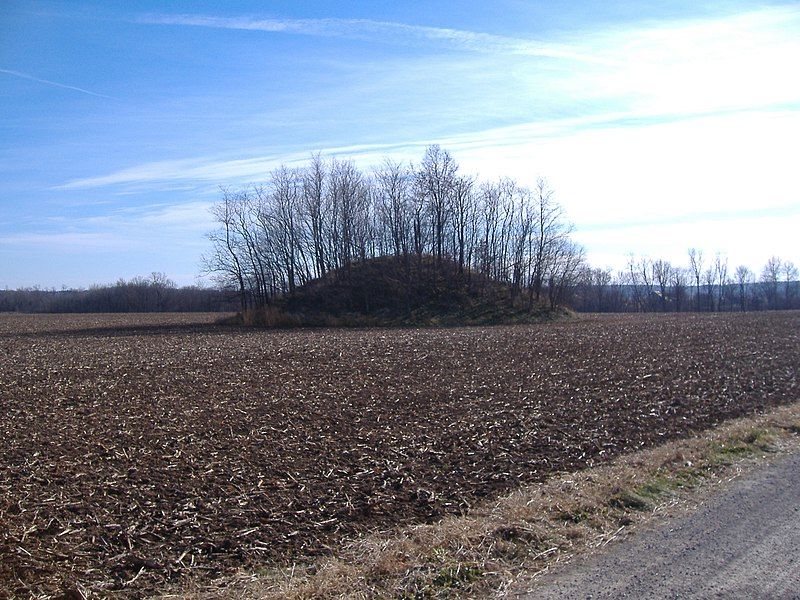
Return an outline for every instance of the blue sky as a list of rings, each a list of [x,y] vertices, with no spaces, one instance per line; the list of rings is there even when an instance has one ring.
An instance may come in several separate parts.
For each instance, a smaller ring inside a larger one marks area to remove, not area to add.
[[[797,159],[800,128],[800,7],[797,3],[745,2],[528,1],[464,2],[10,2],[0,3],[0,286],[86,286],[161,270],[181,284],[195,282],[211,224],[207,207],[217,199],[220,187],[262,181],[277,165],[303,162],[313,151],[350,158],[367,168],[385,156],[416,161],[428,143],[439,143],[453,152],[465,171],[489,178],[507,174],[528,185],[543,175],[554,188],[593,264],[621,269],[630,252],[685,263],[689,246],[726,254],[732,263],[758,268],[773,253],[800,264],[800,180]]]

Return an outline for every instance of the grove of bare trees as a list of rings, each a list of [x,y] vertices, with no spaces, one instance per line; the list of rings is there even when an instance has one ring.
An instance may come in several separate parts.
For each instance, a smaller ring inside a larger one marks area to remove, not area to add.
[[[574,308],[581,311],[608,312],[671,312],[694,311],[701,312],[800,309],[800,285],[797,268],[793,262],[772,256],[758,274],[741,264],[732,270],[725,255],[705,256],[702,251],[692,248],[689,252],[686,266],[672,264],[665,260],[631,256],[625,270],[614,274],[611,270],[586,267],[581,270],[578,283],[572,295]]]
[[[580,312],[697,312],[800,309],[800,285],[797,266],[791,261],[774,256],[757,272],[742,264],[733,268],[723,254],[708,255],[692,247],[684,264],[631,255],[625,268],[617,272],[588,265],[582,248],[571,239],[572,227],[545,180],[539,179],[531,190],[508,177],[486,182],[462,171],[450,152],[432,144],[417,165],[387,159],[367,172],[351,161],[312,155],[308,163],[296,169],[282,166],[274,170],[263,184],[224,190],[211,211],[218,227],[208,235],[211,250],[203,257],[204,272],[214,278],[219,288],[178,287],[162,273],[84,290],[50,290],[28,289],[0,291],[0,311],[49,312],[244,311],[270,306],[278,299],[297,298],[297,289],[312,281],[326,278],[364,297],[361,304],[370,305],[370,291],[352,275],[356,265],[389,266],[385,274],[393,279],[390,293],[403,296],[395,305],[411,308],[410,296],[449,277],[471,292],[492,288],[487,282],[498,283],[514,306],[567,305]]]
[[[241,309],[265,307],[279,297],[293,294],[297,286],[330,274],[345,282],[354,264],[371,258],[393,257],[410,271],[425,258],[441,266],[444,261],[454,265],[467,284],[475,276],[508,284],[511,295],[531,303],[546,301],[553,305],[567,302],[584,265],[583,250],[570,239],[571,228],[545,181],[540,179],[534,189],[524,188],[510,178],[484,182],[462,172],[449,152],[435,145],[428,147],[420,164],[403,164],[387,159],[377,168],[366,173],[350,161],[313,156],[308,165],[298,168],[281,167],[272,172],[267,183],[236,190],[224,190],[212,213],[219,227],[209,235],[211,251],[204,259],[205,268],[225,287],[237,290]]]
[[[121,279],[112,285],[96,285],[86,289],[47,290],[36,288],[9,290],[0,290],[0,312],[58,313],[133,312],[212,312],[233,310],[236,305],[230,295],[222,290],[207,287],[189,286],[179,287],[163,273],[154,272],[148,277],[138,276],[127,280]]]

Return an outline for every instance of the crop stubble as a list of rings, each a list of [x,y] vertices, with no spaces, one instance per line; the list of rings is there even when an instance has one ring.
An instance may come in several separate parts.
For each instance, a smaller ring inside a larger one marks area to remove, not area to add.
[[[344,538],[396,524],[429,521],[558,470],[579,468],[759,409],[798,400],[797,371],[800,364],[800,312],[758,314],[585,317],[571,322],[534,326],[419,329],[240,331],[210,325],[213,315],[77,316],[0,315],[0,595],[62,592],[76,583],[90,590],[140,595],[187,574],[214,576],[238,567],[326,552]]]

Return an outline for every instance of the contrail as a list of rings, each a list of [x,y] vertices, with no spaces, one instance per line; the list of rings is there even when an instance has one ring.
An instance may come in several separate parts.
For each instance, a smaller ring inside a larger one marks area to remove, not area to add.
[[[30,80],[57,87],[71,90],[97,97],[109,99],[118,99],[111,96],[93,92],[85,89],[60,83],[40,78],[24,73],[12,70],[4,69],[0,68],[0,73],[4,73],[10,75]]]

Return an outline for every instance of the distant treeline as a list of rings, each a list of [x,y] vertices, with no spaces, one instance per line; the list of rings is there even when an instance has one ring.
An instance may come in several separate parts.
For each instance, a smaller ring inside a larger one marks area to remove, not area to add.
[[[236,310],[238,305],[236,295],[219,289],[192,286],[178,287],[162,273],[154,273],[147,277],[136,277],[128,281],[121,279],[114,285],[94,286],[88,289],[43,290],[37,289],[0,290],[0,312],[57,313],[86,313],[105,312],[114,313],[137,312],[215,312]]]
[[[584,268],[570,294],[572,307],[578,311],[597,312],[671,312],[694,311],[704,312],[800,309],[800,285],[797,268],[793,262],[776,257],[770,258],[758,274],[745,266],[739,266],[730,271],[727,258],[720,254],[706,261],[701,251],[689,249],[687,266],[673,265],[667,261],[631,257],[626,269],[616,273],[608,269]]]
[[[405,279],[409,281],[424,259],[432,257],[435,270],[450,261],[468,282],[472,275],[508,285],[511,298],[532,304],[546,301],[551,305],[568,303],[567,291],[575,286],[584,258],[582,249],[571,240],[571,228],[543,179],[531,190],[508,178],[485,182],[463,172],[448,151],[430,145],[418,165],[399,163],[386,159],[379,168],[364,172],[351,162],[315,156],[306,167],[276,169],[265,184],[226,192],[213,210],[219,228],[209,235],[213,248],[204,261],[209,273],[214,273],[221,285],[238,290],[242,310],[267,306],[278,298],[291,297],[299,286],[333,273],[345,284],[354,264],[377,258],[394,257],[405,269]]]

